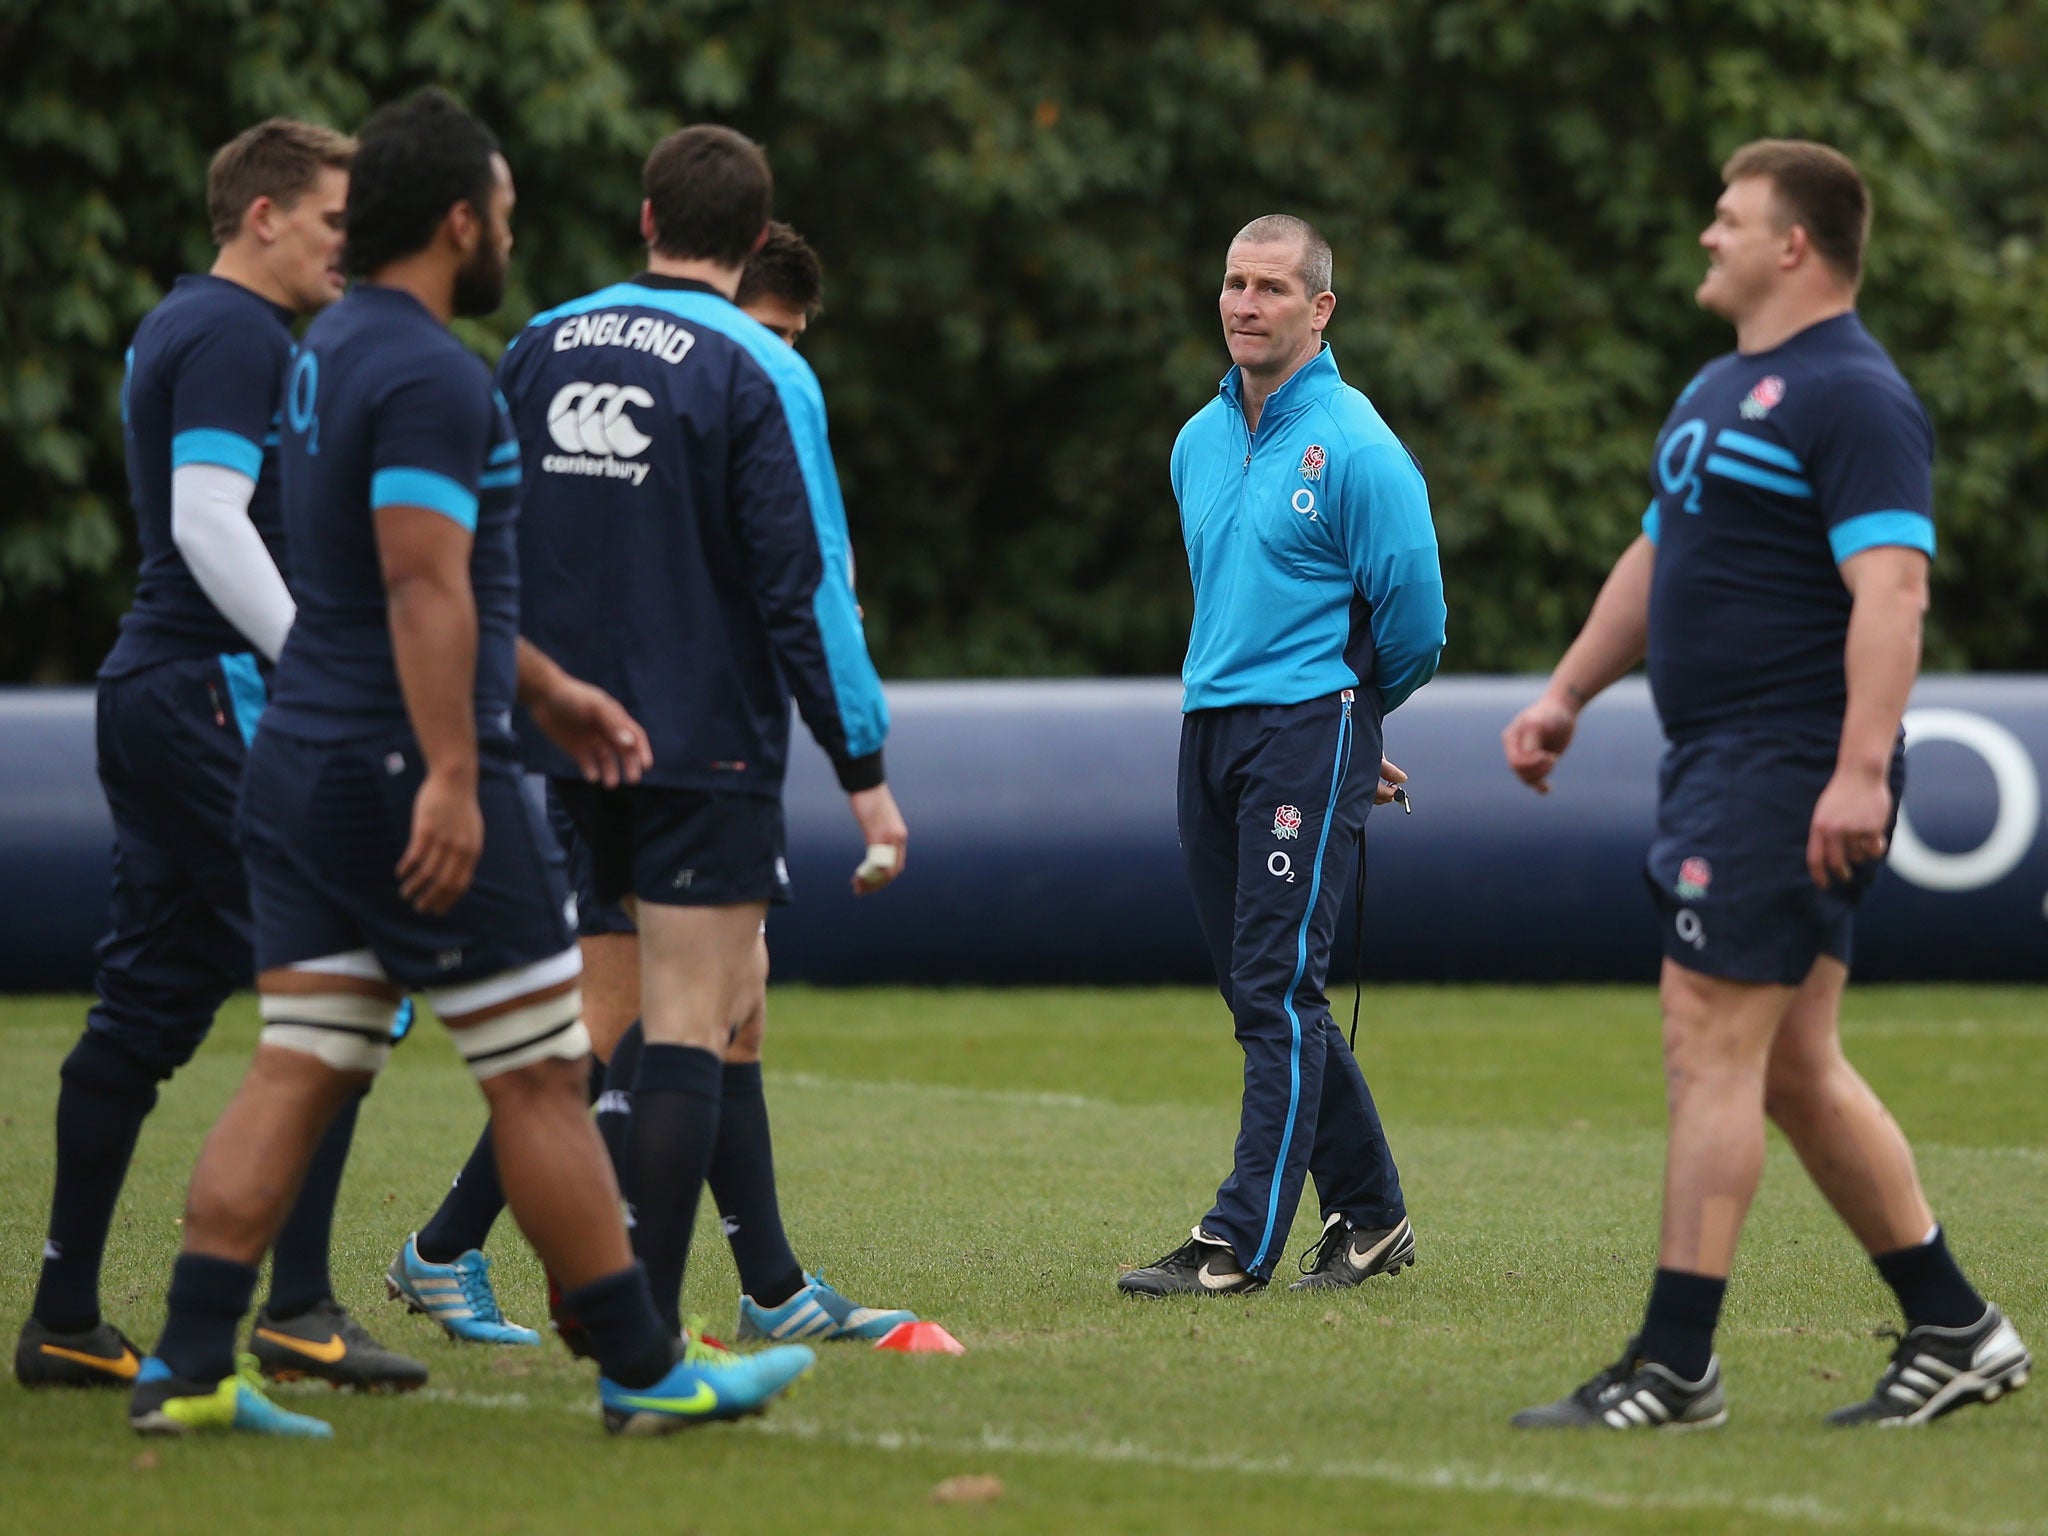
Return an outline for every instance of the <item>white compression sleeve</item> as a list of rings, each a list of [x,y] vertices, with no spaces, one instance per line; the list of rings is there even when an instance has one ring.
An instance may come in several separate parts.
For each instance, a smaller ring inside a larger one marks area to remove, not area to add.
[[[247,511],[256,483],[245,475],[218,465],[194,463],[175,468],[172,479],[172,538],[195,579],[212,603],[267,659],[276,660],[295,616],[295,605],[284,580]]]

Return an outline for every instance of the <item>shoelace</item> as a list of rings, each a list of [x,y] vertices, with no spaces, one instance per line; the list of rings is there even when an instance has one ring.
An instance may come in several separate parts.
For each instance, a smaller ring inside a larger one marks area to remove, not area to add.
[[[492,1324],[503,1324],[503,1318],[488,1278],[490,1261],[487,1255],[474,1267],[464,1267],[462,1274],[462,1288],[464,1299],[472,1312],[474,1321]]]
[[[705,1320],[700,1316],[693,1316],[688,1322],[683,1335],[684,1350],[683,1357],[685,1363],[693,1365],[720,1366],[732,1363],[737,1358],[735,1354],[705,1332]]]
[[[1352,1228],[1345,1223],[1339,1222],[1326,1231],[1310,1248],[1297,1257],[1297,1265],[1301,1273],[1309,1274],[1321,1269],[1349,1236]]]

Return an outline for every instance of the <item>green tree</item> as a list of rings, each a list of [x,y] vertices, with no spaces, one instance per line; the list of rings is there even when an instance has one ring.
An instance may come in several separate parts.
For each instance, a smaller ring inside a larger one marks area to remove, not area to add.
[[[1648,447],[1671,397],[1729,333],[1689,302],[1722,157],[1763,133],[1828,138],[1865,166],[1879,205],[1865,313],[1925,397],[1940,432],[1940,559],[1929,657],[1940,665],[2048,668],[2048,523],[2033,512],[2048,494],[2048,156],[2037,127],[2047,0],[1271,0],[1167,0],[1145,8],[987,0],[619,0],[605,5],[469,0],[77,0],[69,7],[0,1],[0,481],[12,493],[0,532],[0,677],[84,677],[97,659],[133,578],[116,403],[124,338],[176,274],[208,259],[199,212],[206,154],[250,120],[279,111],[351,126],[376,102],[430,80],[458,91],[501,132],[521,187],[514,291],[503,315],[468,336],[488,356],[532,310],[634,270],[638,158],[665,127],[715,117],[761,138],[777,166],[778,206],[826,256],[829,314],[805,345],[824,382],[861,558],[862,596],[885,675],[1156,672],[1177,667],[1188,615],[1187,580],[1163,465],[1174,434],[1225,367],[1211,300],[1228,235],[1259,212],[1293,210],[1325,226],[1339,255],[1334,351],[1427,466],[1450,586],[1454,668],[1541,666],[1564,642],[1641,509]]]

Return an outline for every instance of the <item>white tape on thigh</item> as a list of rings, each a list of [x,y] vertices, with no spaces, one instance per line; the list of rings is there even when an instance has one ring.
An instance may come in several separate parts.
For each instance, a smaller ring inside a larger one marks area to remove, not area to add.
[[[427,990],[428,999],[443,1020],[455,1019],[557,986],[582,974],[581,951],[574,945],[553,957],[471,983]]]
[[[312,974],[344,976],[378,982],[388,981],[387,973],[373,952],[365,949],[334,954],[294,963],[285,968],[292,971]]]
[[[573,990],[514,1009],[477,1024],[451,1030],[455,1043],[479,1081],[550,1058],[579,1059],[589,1054],[590,1040],[580,1017],[582,1006],[580,989]]]
[[[387,1063],[391,1052],[392,1002],[386,998],[350,993],[306,995],[266,994],[258,1002],[264,1024],[258,1039],[265,1045],[313,1056],[338,1072],[376,1074]]]

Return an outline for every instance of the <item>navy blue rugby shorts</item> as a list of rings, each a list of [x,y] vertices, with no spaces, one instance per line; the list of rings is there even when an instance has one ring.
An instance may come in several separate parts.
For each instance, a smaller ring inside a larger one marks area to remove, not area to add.
[[[249,752],[239,816],[255,924],[255,960],[259,971],[368,948],[399,987],[410,990],[472,982],[552,958],[573,946],[568,890],[542,806],[524,790],[514,748],[482,743],[478,791],[485,832],[483,849],[470,888],[450,911],[429,917],[401,899],[395,868],[409,840],[414,800],[425,773],[419,750],[411,735],[336,744],[307,741],[264,727]]]
[[[573,925],[580,938],[637,932],[636,925],[621,900],[603,901],[597,896],[592,855],[556,795],[550,780],[543,774],[529,772],[524,780],[529,794],[539,799],[552,832],[560,865],[575,904]]]
[[[641,784],[610,789],[578,779],[554,778],[550,786],[589,862],[589,891],[600,908],[631,895],[642,901],[679,906],[726,906],[760,902],[785,905],[790,899],[783,811],[780,798]]]
[[[1739,982],[1798,986],[1821,955],[1850,962],[1855,908],[1881,868],[1877,860],[1855,866],[1852,880],[1816,889],[1806,867],[1806,849],[1813,809],[1834,770],[1838,746],[1829,738],[1747,726],[1670,745],[1659,768],[1658,832],[1646,858],[1645,877],[1661,915],[1664,956],[1691,971]],[[1894,825],[1904,785],[1903,747],[1894,752],[1890,772]]]

